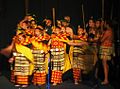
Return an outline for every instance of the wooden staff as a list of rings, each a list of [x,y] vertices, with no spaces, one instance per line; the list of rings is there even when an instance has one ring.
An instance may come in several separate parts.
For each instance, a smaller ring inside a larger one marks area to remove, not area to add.
[[[102,11],[102,21],[104,21],[104,0],[102,0],[102,9],[101,7]],[[102,24],[101,29],[103,32],[103,26]]]
[[[112,21],[113,15],[113,4],[112,2],[111,13],[110,18]]]
[[[55,29],[55,8],[52,8],[53,16],[53,26]]]
[[[104,18],[104,0],[102,0],[102,18]]]
[[[82,3],[82,12],[83,20],[84,30],[85,28],[85,20],[84,11],[84,7]]]
[[[25,15],[29,14],[28,13],[28,4],[29,0],[25,0]]]

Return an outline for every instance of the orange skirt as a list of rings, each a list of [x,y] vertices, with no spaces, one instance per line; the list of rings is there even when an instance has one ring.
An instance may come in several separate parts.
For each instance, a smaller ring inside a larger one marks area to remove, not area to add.
[[[17,75],[16,78],[16,84],[22,85],[26,85],[30,83],[29,82],[28,76],[24,75],[26,76],[21,75]]]
[[[52,70],[51,82],[56,83],[61,83],[62,81],[62,71],[54,70]]]
[[[40,84],[41,85],[46,83],[46,72],[44,71],[45,72],[34,73],[32,83],[33,81],[34,86],[35,85],[39,84],[38,85]]]

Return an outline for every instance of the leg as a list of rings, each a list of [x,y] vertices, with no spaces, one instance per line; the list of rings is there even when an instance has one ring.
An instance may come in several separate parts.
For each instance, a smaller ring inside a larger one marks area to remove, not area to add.
[[[109,68],[108,67],[107,61],[108,60],[104,59],[102,61],[104,72],[104,81],[101,83],[104,85],[109,83],[108,78],[108,72]]]
[[[79,68],[73,68],[73,73],[74,81],[75,85],[76,83],[77,85],[80,80],[81,76],[81,69]]]

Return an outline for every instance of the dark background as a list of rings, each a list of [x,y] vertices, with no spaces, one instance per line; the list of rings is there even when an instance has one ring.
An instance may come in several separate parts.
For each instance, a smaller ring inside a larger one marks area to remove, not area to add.
[[[28,0],[28,13],[34,15],[32,14],[36,15],[37,20],[40,25],[42,21],[42,20],[46,18],[48,18],[52,19],[52,8],[55,8],[56,18],[57,19],[61,19],[64,17],[62,16],[69,15],[71,18],[71,24],[76,28],[78,24],[83,24],[82,13],[82,6],[81,6],[83,3],[84,7],[85,20],[86,24],[88,20],[92,15],[95,19],[101,18],[102,16],[102,0]],[[4,48],[10,44],[13,36],[14,36],[18,22],[23,19],[26,14],[25,13],[25,0],[0,0],[0,49]],[[116,86],[117,86],[115,81],[119,79],[120,69],[120,27],[120,21],[119,16],[120,16],[119,12],[120,4],[120,0],[104,0],[104,18],[109,19],[110,19],[112,24],[113,24],[113,29],[115,38],[114,39],[116,56],[112,59],[114,59],[113,64],[110,66],[111,70],[110,68],[111,74],[110,72],[110,77],[113,82],[112,84]],[[10,66],[8,62],[8,58],[1,54],[0,55],[0,72],[5,70],[9,70]]]
[[[90,17],[92,16],[96,19],[97,18],[101,18],[102,16],[102,0],[27,0],[28,2],[28,13],[31,14],[35,14],[37,19],[39,23],[40,24],[44,18],[51,18],[52,20],[52,8],[55,8],[56,18],[57,19],[61,19],[64,17],[62,16],[69,15],[71,18],[71,22],[74,27],[75,27],[79,24],[81,24],[83,23],[82,16],[82,6],[81,6],[83,3],[84,7],[85,21],[87,22]],[[13,36],[16,29],[16,26],[19,21],[22,20],[25,15],[25,0],[0,0],[0,48],[2,48],[9,44],[11,41],[12,36]],[[119,0],[104,0],[104,17],[108,19],[116,20],[118,24],[119,14],[119,2],[120,4]],[[117,33],[119,32],[118,30]],[[117,35],[118,37],[118,34]]]
[[[34,14],[39,24],[41,24],[42,20],[46,18],[48,18],[52,19],[52,8],[55,8],[56,18],[57,19],[61,19],[64,17],[62,16],[69,15],[71,18],[71,24],[76,28],[78,24],[83,24],[82,13],[82,5],[81,7],[82,3],[84,6],[85,22],[87,23],[88,20],[92,15],[95,19],[103,17],[102,16],[102,0],[27,0],[28,2],[28,13],[33,15]],[[12,37],[13,37],[15,33],[16,27],[19,21],[23,19],[26,14],[25,13],[26,8],[25,7],[25,0],[0,0],[0,49],[4,48],[11,43]],[[120,27],[119,20],[119,6],[120,1],[118,0],[104,0],[104,18],[113,20],[110,22],[114,24],[114,29],[113,27],[115,38],[114,42],[115,44],[116,57],[115,59],[117,65],[119,65],[120,47],[120,32],[119,25]],[[0,53],[0,61],[1,61],[0,65],[2,69],[8,69],[9,67],[7,63],[8,63],[8,58],[6,58],[2,55]]]

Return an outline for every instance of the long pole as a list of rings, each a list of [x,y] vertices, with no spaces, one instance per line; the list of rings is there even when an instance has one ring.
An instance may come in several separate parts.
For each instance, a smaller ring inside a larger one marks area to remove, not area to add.
[[[52,8],[53,18],[53,26],[55,29],[55,8]]]
[[[102,18],[104,18],[104,0],[102,0]]]
[[[103,26],[104,22],[103,24],[104,18],[104,0],[102,0],[102,9],[101,7],[102,11],[102,24],[101,29],[103,32]]]
[[[113,4],[112,2],[111,13],[110,18],[112,21],[113,17]]]
[[[29,0],[25,0],[25,15],[29,14],[28,13],[28,6]]]
[[[84,7],[82,3],[82,14],[83,20],[84,30],[85,28],[85,18],[84,11]]]

